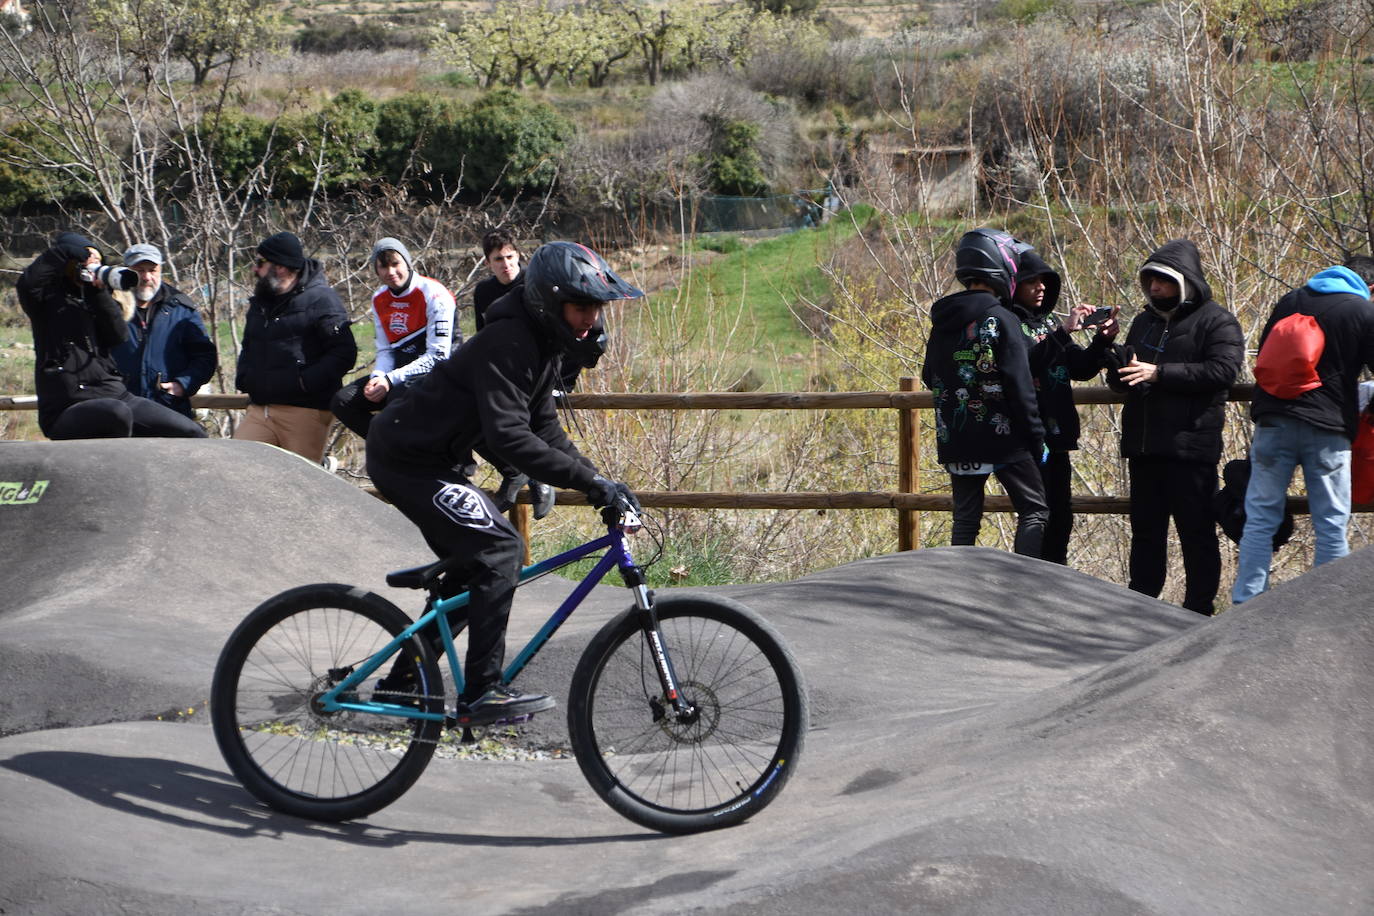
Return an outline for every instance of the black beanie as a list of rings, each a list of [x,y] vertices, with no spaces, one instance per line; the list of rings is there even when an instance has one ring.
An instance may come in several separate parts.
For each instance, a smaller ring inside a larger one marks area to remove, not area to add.
[[[300,270],[306,262],[301,242],[297,236],[292,233],[283,231],[264,239],[258,247],[258,255],[271,262],[293,270]]]
[[[87,237],[75,232],[68,231],[58,234],[54,241],[54,248],[66,255],[68,259],[85,263],[89,256],[88,249],[96,248],[95,244]]]

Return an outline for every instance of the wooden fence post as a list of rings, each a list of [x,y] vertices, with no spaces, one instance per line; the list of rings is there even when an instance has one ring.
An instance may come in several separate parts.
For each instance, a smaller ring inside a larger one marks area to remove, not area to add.
[[[916,493],[919,489],[920,430],[918,413],[913,408],[898,409],[899,423],[898,445],[899,449],[898,466],[899,473],[898,490],[903,493]],[[920,511],[909,509],[898,509],[898,550],[903,551],[920,549]],[[900,390],[904,392],[916,391],[917,378],[903,376],[899,381]]]
[[[518,502],[508,510],[508,518],[521,537],[524,545],[524,552],[523,565],[529,565],[532,561],[530,547],[530,509],[528,504]]]

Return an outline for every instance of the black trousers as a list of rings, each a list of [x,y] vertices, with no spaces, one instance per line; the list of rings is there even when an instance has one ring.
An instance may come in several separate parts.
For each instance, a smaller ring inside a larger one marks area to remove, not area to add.
[[[163,437],[207,438],[207,433],[198,423],[175,410],[150,400],[127,393],[120,397],[98,398],[72,403],[42,429],[51,440],[64,440],[98,438]]]
[[[999,466],[992,472],[1006,491],[1017,513],[1017,524],[1014,546],[1015,553],[1036,558],[1040,557],[1046,523],[1049,512],[1037,463],[1028,458],[1021,461]],[[953,497],[952,546],[975,545],[981,524],[984,502],[984,488],[988,475],[951,474],[951,489]]]
[[[524,553],[524,541],[483,490],[471,485],[466,478],[449,467],[422,465],[397,460],[375,436],[367,443],[366,470],[376,488],[418,527],[434,553],[443,559],[455,556],[466,558],[455,574],[464,577],[470,592],[468,642],[465,665],[465,687],[460,698],[467,703],[501,680],[504,663],[507,624]]]
[[[381,402],[374,402],[367,399],[362,393],[371,375],[358,378],[343,387],[332,396],[330,406],[331,412],[349,429],[363,439],[367,438],[373,416],[402,394],[406,387],[405,383],[393,384]]]
[[[1219,586],[1221,565],[1219,543],[1211,499],[1217,489],[1217,469],[1213,463],[1150,457],[1129,459],[1131,544],[1129,566],[1129,589],[1158,598],[1166,581],[1168,529],[1171,517],[1178,537],[1185,571],[1185,593],[1183,607],[1210,615]]]
[[[1050,452],[1045,462],[1038,465],[1049,511],[1042,544],[1041,559],[1067,566],[1067,552],[1074,521],[1071,505],[1072,466],[1069,451]]]

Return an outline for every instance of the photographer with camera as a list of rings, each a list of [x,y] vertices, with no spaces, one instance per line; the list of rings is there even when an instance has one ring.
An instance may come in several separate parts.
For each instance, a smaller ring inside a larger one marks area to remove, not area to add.
[[[88,238],[73,231],[58,234],[52,247],[33,261],[22,273],[17,284],[18,299],[31,324],[35,351],[35,382],[40,430],[51,439],[142,437],[206,437],[205,431],[194,421],[162,405],[128,392],[110,351],[128,338],[128,329],[121,308],[110,294],[110,289],[132,289],[138,284],[138,273],[120,266],[102,266],[99,252]]]

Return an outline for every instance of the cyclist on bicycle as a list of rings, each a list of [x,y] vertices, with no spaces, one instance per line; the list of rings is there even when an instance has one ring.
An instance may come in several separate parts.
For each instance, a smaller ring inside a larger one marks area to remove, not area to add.
[[[483,329],[413,385],[405,397],[388,405],[373,421],[367,440],[367,472],[380,492],[416,524],[438,557],[458,559],[440,590],[445,594],[470,593],[466,677],[456,717],[460,725],[476,725],[551,709],[556,703],[548,696],[523,694],[502,683],[507,622],[524,552],[522,539],[488,494],[468,481],[474,452],[536,480],[585,492],[593,506],[602,507],[621,500],[638,510],[638,502],[625,484],[608,480],[577,450],[560,425],[552,393],[558,384],[564,361],[578,361],[606,302],[643,296],[641,291],[618,277],[598,254],[577,243],[552,241],[536,250],[524,270],[525,285],[500,298],[488,310]]]

